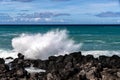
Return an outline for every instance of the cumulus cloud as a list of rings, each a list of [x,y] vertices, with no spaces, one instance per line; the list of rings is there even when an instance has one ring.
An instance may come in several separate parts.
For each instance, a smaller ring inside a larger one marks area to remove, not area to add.
[[[103,12],[101,13],[100,13],[94,16],[101,17],[120,17],[120,12]]]

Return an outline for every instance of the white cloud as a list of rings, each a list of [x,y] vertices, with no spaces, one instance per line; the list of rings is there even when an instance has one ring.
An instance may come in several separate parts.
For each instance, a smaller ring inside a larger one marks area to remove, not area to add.
[[[50,18],[45,18],[45,21],[50,22],[53,20]]]
[[[40,18],[34,18],[34,21],[40,21],[42,19]]]
[[[22,22],[29,22],[27,23],[31,22],[29,23],[34,22],[63,22],[65,21],[61,18],[57,18],[55,17],[62,16],[68,16],[68,14],[66,13],[56,13],[48,12],[45,12],[41,13],[33,13],[29,14],[25,13],[20,13],[16,16],[12,17],[8,14],[2,13],[0,13],[0,19],[1,17],[0,22],[4,22],[2,21],[7,22],[19,22],[17,23]]]

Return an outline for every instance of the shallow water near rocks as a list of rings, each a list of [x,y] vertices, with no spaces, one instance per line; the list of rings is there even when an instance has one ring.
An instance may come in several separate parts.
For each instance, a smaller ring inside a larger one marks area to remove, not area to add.
[[[27,67],[24,69],[30,73],[35,73],[46,72],[46,70],[41,69],[33,67],[34,66],[29,66],[31,67]]]

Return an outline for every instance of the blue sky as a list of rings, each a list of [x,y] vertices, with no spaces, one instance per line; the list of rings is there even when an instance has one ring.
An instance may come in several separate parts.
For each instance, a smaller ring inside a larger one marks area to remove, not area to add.
[[[0,24],[120,24],[120,3],[119,5],[120,0],[0,0]]]

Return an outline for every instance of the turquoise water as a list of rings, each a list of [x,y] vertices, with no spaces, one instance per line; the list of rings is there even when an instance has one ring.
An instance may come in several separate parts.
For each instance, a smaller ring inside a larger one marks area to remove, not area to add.
[[[120,26],[22,26],[18,25],[20,26],[0,26],[0,49],[12,49],[11,42],[11,41],[14,37],[18,37],[19,35],[24,33],[27,34],[35,34],[40,33],[44,34],[49,31],[57,29],[62,30],[67,30],[68,32],[69,37],[73,39],[77,43],[82,43],[81,50],[85,51],[94,50],[120,50]]]

